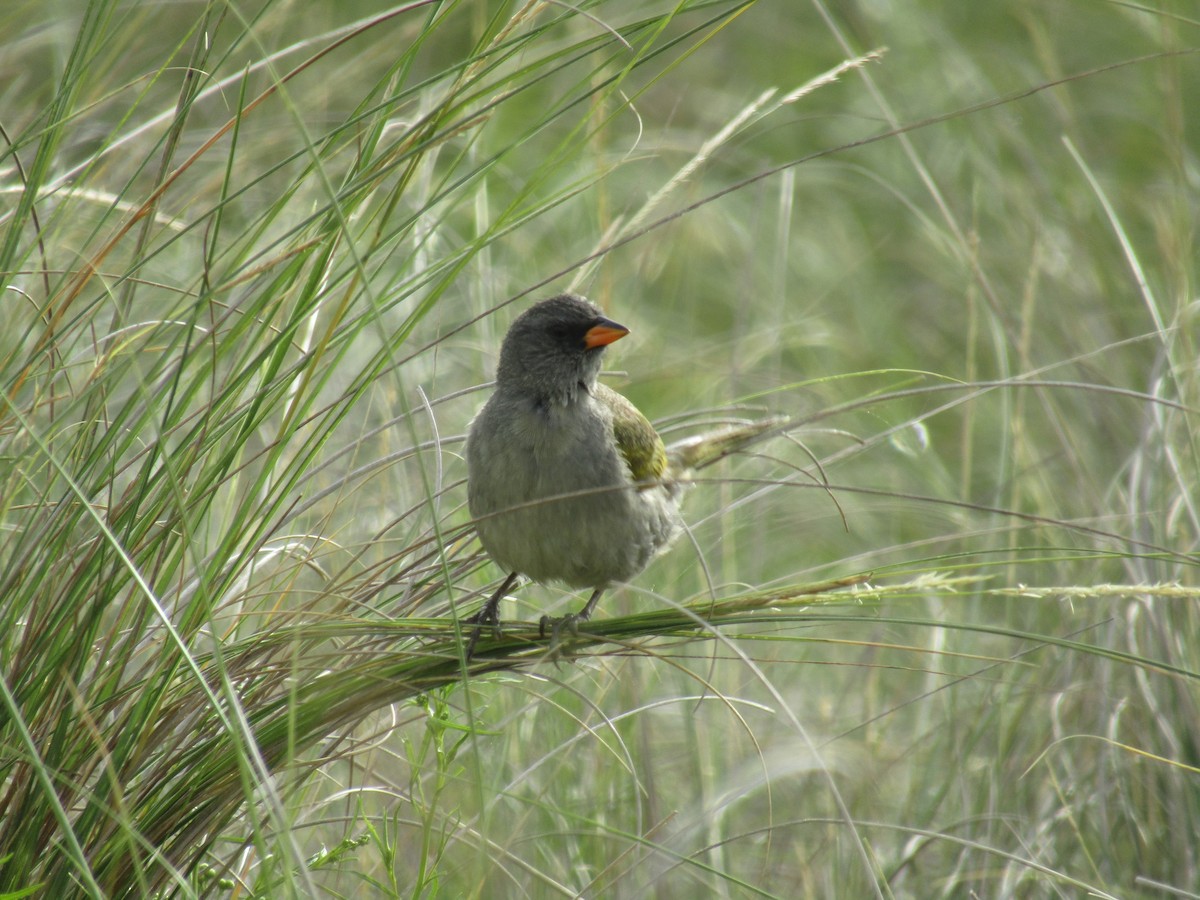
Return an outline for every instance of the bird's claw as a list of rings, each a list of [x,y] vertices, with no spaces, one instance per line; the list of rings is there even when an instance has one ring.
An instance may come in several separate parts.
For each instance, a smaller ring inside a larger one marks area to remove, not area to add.
[[[494,608],[490,609],[485,607],[475,614],[464,619],[465,624],[477,626],[476,630],[485,626],[491,626],[498,636],[500,634],[501,628],[498,610]]]
[[[588,618],[577,614],[569,614],[559,618],[543,615],[539,622],[539,636],[544,639],[547,637],[547,629],[549,629],[549,643],[548,650],[552,653],[556,653],[561,647],[564,631],[572,638],[577,638],[580,633],[579,627],[581,622],[586,622]]]
[[[485,609],[463,620],[466,624],[474,626],[471,631],[466,650],[466,658],[467,662],[471,661],[477,644],[484,628],[490,626],[493,638],[498,641],[502,638],[503,633],[498,613],[495,609],[489,610]]]

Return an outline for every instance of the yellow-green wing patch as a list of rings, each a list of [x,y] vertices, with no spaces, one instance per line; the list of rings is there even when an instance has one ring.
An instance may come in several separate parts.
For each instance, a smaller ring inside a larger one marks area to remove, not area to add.
[[[610,407],[613,413],[613,430],[616,443],[635,481],[656,481],[664,476],[667,466],[667,457],[663,441],[645,416],[625,397],[599,383],[593,396]]]

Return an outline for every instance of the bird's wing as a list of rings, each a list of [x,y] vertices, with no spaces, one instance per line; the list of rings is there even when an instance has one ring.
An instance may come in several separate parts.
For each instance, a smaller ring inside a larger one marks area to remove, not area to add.
[[[667,467],[667,457],[663,441],[646,417],[625,397],[601,384],[597,384],[594,394],[595,398],[609,407],[612,412],[613,436],[618,449],[624,458],[635,481],[657,481],[665,475]]]

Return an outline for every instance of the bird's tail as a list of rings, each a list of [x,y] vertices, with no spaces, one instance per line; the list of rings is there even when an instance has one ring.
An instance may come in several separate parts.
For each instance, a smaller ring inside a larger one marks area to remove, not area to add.
[[[735,452],[741,451],[754,444],[783,432],[790,421],[788,416],[775,416],[749,423],[727,426],[713,431],[683,439],[667,446],[668,470],[675,478],[686,480],[692,473],[714,463]]]

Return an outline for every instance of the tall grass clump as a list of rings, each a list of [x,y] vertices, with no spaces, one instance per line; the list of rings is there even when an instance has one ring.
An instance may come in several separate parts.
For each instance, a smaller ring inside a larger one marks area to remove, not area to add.
[[[1200,892],[1196,415],[1197,23],[1174,10],[1116,5],[1044,9],[1006,2],[972,12],[723,0],[673,2],[125,3],[91,0],[67,11],[13,3],[0,16],[0,767],[0,897],[799,896],[1190,896]],[[611,355],[612,379],[673,438],[780,412],[790,423],[774,440],[702,471],[687,500],[688,535],[632,585],[613,592],[585,635],[551,646],[533,623],[579,602],[551,586],[523,586],[468,661],[463,621],[497,584],[466,513],[461,435],[484,395],[506,323],[532,299],[580,289],[634,330]]]

